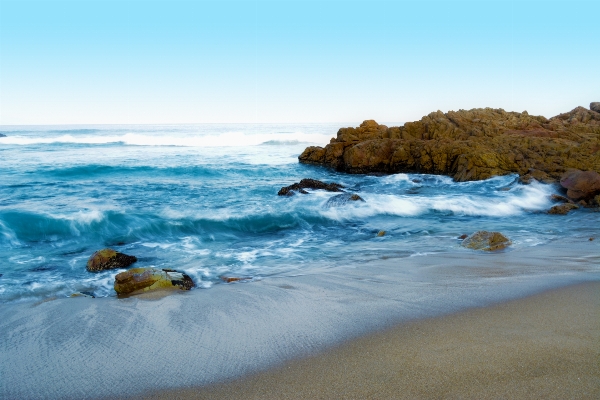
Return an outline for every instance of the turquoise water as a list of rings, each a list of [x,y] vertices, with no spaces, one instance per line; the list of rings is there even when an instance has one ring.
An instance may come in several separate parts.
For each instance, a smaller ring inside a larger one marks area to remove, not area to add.
[[[519,184],[513,175],[477,182],[455,183],[449,177],[413,174],[399,174],[386,176],[348,175],[320,167],[299,164],[297,158],[307,145],[325,145],[342,124],[234,125],[209,124],[166,126],[0,127],[0,157],[0,302],[67,296],[76,291],[92,292],[99,297],[116,295],[112,287],[117,270],[93,274],[85,270],[86,261],[93,252],[107,246],[138,257],[138,267],[170,267],[187,272],[202,290],[221,283],[220,276],[229,275],[264,279],[274,275],[304,274],[314,268],[374,261],[383,257],[414,258],[434,253],[470,251],[461,248],[457,236],[483,229],[501,231],[513,241],[513,248],[547,245],[558,239],[597,237],[600,213],[588,209],[561,217],[543,213],[552,206],[549,195],[558,191],[557,187],[535,183],[527,186]],[[279,189],[305,178],[339,182],[366,200],[331,208],[325,204],[334,193],[316,191],[291,197],[276,196]],[[376,237],[379,230],[387,231],[384,237]]]

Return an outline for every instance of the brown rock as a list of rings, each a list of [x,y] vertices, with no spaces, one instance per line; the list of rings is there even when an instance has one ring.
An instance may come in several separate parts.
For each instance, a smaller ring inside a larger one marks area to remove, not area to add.
[[[170,269],[142,268],[134,268],[118,274],[115,277],[114,289],[120,295],[132,295],[154,290],[163,289],[172,289],[189,290],[196,285],[189,276],[183,273]]]
[[[466,234],[462,234],[464,235],[458,236],[460,237],[458,238],[463,240],[467,238],[469,236]]]
[[[377,237],[381,237],[385,236],[386,233],[387,232],[382,230],[378,232]]]
[[[561,177],[560,184],[567,189],[567,196],[574,200],[580,200],[592,199],[596,194],[600,193],[600,174],[594,171],[569,170]]]
[[[476,250],[492,251],[504,249],[511,244],[510,240],[500,233],[499,232],[477,231],[464,239],[461,245],[468,248]]]
[[[336,138],[324,148],[310,146],[299,157],[300,162],[324,165],[350,173],[366,173],[381,172],[385,173],[412,172],[450,175],[457,181],[464,181],[486,179],[496,175],[516,173],[522,176],[529,174],[528,180],[535,179],[546,183],[555,182],[570,168],[600,171],[600,113],[579,107],[571,111],[551,118],[488,108],[443,113],[439,111],[430,114],[415,122],[409,122],[400,127],[387,127],[369,119],[356,128],[343,128],[339,130]]]
[[[136,257],[121,253],[107,247],[106,249],[100,250],[94,253],[87,261],[86,269],[91,272],[97,272],[110,269],[125,268],[137,261]]]
[[[559,215],[564,215],[568,214],[568,212],[574,209],[578,209],[580,207],[575,204],[571,203],[564,203],[564,204],[553,206],[548,212],[548,214]]]

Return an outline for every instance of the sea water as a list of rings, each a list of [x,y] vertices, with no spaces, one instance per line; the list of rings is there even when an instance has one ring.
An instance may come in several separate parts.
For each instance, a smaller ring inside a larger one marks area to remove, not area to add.
[[[390,258],[407,259],[448,252],[473,252],[461,247],[458,236],[479,230],[500,231],[512,240],[510,250],[549,245],[567,238],[582,241],[598,235],[600,213],[585,209],[562,217],[545,213],[553,205],[549,195],[560,192],[556,186],[537,183],[521,185],[514,174],[476,182],[454,182],[450,177],[418,174],[352,175],[298,162],[298,156],[308,145],[326,145],[340,127],[358,124],[332,124],[238,124],[102,126],[3,126],[0,131],[0,186],[0,303],[67,296],[76,292],[91,292],[97,297],[117,296],[113,289],[114,276],[123,270],[87,273],[86,262],[95,251],[108,247],[138,257],[136,267],[172,268],[188,273],[197,284],[196,290],[208,290],[225,276],[250,278],[247,282],[278,276],[305,274],[317,268],[348,266]],[[276,196],[279,189],[305,178],[339,183],[365,200],[332,206],[327,201],[338,193],[315,191],[290,197]]]

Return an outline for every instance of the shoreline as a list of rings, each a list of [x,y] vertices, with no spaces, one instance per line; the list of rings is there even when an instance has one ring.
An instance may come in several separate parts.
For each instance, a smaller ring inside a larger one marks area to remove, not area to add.
[[[475,308],[445,316],[407,322],[385,330],[354,339],[315,355],[287,362],[266,371],[208,386],[152,392],[131,399],[254,399],[275,398],[286,399],[375,398],[379,399],[446,398],[549,398],[562,399],[567,398],[594,399],[600,396],[600,282],[589,282],[547,291],[527,297],[481,308]]]
[[[0,342],[3,361],[0,365],[0,398],[122,398],[228,382],[318,354],[341,345],[414,321],[445,316],[471,309],[481,309],[557,288],[585,282],[600,282],[598,243],[586,241],[557,241],[551,245],[517,249],[492,254],[461,250],[404,258],[390,258],[388,254],[362,264],[312,265],[291,274],[273,275],[257,281],[217,285],[210,289],[176,293],[166,296],[135,296],[128,298],[67,298],[50,301],[0,304],[0,333],[6,340]]]

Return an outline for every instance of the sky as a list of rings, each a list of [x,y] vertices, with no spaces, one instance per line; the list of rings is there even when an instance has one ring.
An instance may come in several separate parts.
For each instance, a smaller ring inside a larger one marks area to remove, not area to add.
[[[264,123],[336,122],[372,119],[380,121],[413,121],[435,110],[446,111],[488,106],[549,117],[600,100],[600,1],[226,1],[0,1],[0,125],[73,124]]]

